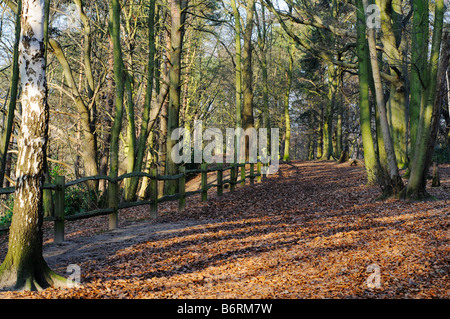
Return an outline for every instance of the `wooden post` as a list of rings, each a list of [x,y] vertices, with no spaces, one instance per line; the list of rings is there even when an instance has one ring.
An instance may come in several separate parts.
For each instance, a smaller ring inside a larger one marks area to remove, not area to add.
[[[202,164],[201,167],[202,172],[201,179],[201,185],[202,193],[201,200],[202,202],[206,202],[207,200],[207,164]]]
[[[265,180],[263,181],[267,180],[268,172],[269,164],[267,163],[268,164],[263,164],[264,169],[265,173],[263,174],[262,175],[262,180]]]
[[[218,163],[217,178],[217,183],[218,185],[217,190],[217,194],[218,196],[222,196],[223,194],[223,165],[222,163]]]
[[[119,194],[119,188],[117,180],[114,182],[108,182],[113,184],[109,188],[109,190],[110,194],[108,195],[109,199],[109,207],[113,209],[113,211],[109,216],[109,230],[117,229],[118,227],[118,216]]]
[[[157,218],[158,214],[158,207],[157,209],[158,203],[158,181],[157,177],[158,175],[157,170],[157,166],[153,163],[150,170],[151,177],[150,182],[150,196],[151,200],[150,211],[150,217],[153,218]]]
[[[432,184],[432,187],[440,187],[441,185],[439,170],[439,167],[437,163],[434,163],[433,166]]]
[[[254,163],[250,163],[250,184],[253,185],[254,185],[255,176],[254,171]]]
[[[183,175],[179,180],[179,192],[180,196],[179,201],[179,212],[184,212],[186,204],[185,188],[186,178],[185,172],[185,168],[184,166],[180,166],[179,169],[179,173]]]
[[[244,163],[239,165],[241,166],[241,186],[245,186],[246,174],[246,164]]]
[[[230,176],[230,192],[233,192],[235,190],[236,180],[236,165],[234,162],[232,165],[231,163]]]
[[[55,193],[55,211],[54,234],[54,243],[60,243],[64,241],[64,222],[65,200],[65,176],[56,176],[55,179],[56,188]]]
[[[262,181],[261,168],[261,163],[262,162],[258,161],[257,166],[257,172],[258,176],[257,177],[257,182],[261,182]]]

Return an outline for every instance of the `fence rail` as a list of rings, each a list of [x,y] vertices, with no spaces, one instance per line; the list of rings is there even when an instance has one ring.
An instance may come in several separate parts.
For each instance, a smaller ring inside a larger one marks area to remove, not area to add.
[[[118,217],[118,209],[130,208],[145,205],[150,205],[150,217],[155,219],[158,215],[158,204],[163,202],[178,201],[178,210],[181,212],[185,210],[186,202],[187,197],[197,194],[201,194],[201,202],[207,201],[208,191],[213,188],[217,188],[217,195],[222,196],[225,185],[229,184],[230,191],[234,191],[237,184],[245,185],[247,178],[253,186],[255,179],[259,182],[265,178],[261,168],[267,165],[258,161],[255,174],[255,163],[249,163],[234,164],[224,167],[222,163],[212,168],[203,163],[200,169],[196,169],[188,170],[181,166],[179,175],[170,176],[162,176],[158,175],[156,166],[152,166],[150,173],[140,172],[128,173],[120,176],[115,179],[108,176],[98,176],[86,177],[65,183],[65,176],[56,176],[53,184],[44,184],[43,189],[48,189],[53,190],[55,203],[54,216],[45,217],[44,221],[54,221],[54,243],[60,243],[64,241],[64,222],[79,220],[100,216],[109,215],[110,219],[109,228],[112,229],[116,228]],[[65,216],[64,212],[65,208],[65,189],[80,184],[90,181],[106,180],[110,183],[117,185],[122,181],[128,178],[141,178],[146,177],[150,179],[150,200],[131,202],[119,202],[121,198],[116,198],[114,203],[109,203],[109,207],[92,211],[79,213],[72,215]],[[163,196],[158,199],[158,181],[173,181],[178,179],[178,184],[179,192],[176,194]],[[190,174],[201,174],[201,189],[194,191],[186,191],[186,177]],[[208,185],[207,176],[211,172],[217,172],[217,183]],[[0,195],[6,195],[15,193],[15,187],[0,188]],[[223,179],[223,172],[230,170],[230,179]],[[9,226],[0,228],[0,234],[9,230]],[[250,174],[246,176],[246,165],[250,165]],[[238,181],[238,171],[241,167],[241,175]],[[112,219],[117,222],[111,222]]]

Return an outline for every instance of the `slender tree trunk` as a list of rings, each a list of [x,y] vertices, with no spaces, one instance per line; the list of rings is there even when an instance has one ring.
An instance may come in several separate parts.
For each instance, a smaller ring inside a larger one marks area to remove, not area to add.
[[[253,47],[252,44],[252,39],[254,19],[255,4],[255,0],[250,0],[247,2],[246,13],[246,24],[244,36],[244,42],[242,58],[243,62],[242,75],[243,87],[243,98],[242,121],[242,126],[244,130],[247,130],[254,127],[253,104],[254,93],[253,92],[253,81],[252,58]],[[245,159],[248,161],[250,152],[249,151],[250,143],[248,138],[245,139]]]
[[[21,131],[18,143],[19,150],[16,171],[17,178],[13,216],[9,237],[8,252],[0,268],[0,288],[33,290],[45,288],[51,285],[56,286],[65,286],[67,281],[50,270],[45,261],[42,254],[43,236],[42,228],[43,220],[43,203],[44,159],[46,155],[46,146],[48,138],[48,128],[49,112],[47,102],[47,89],[44,50],[44,1],[24,0],[22,11],[22,31],[20,39],[19,54],[22,88],[22,116]]]
[[[147,72],[147,84],[144,108],[142,118],[140,134],[137,146],[136,159],[134,165],[133,171],[140,172],[142,168],[144,156],[146,151],[150,125],[150,111],[152,107],[152,98],[154,77],[155,65],[155,55],[156,51],[155,38],[155,13],[156,1],[152,0],[150,2],[148,22],[148,32],[149,48]],[[129,187],[125,191],[125,200],[133,200],[135,199],[139,178],[131,178]]]
[[[284,154],[283,161],[290,161],[290,151],[291,129],[291,122],[289,109],[290,103],[290,97],[292,84],[293,70],[293,51],[295,47],[294,44],[289,44],[289,50],[288,48],[289,56],[289,65],[286,74],[287,79],[284,103],[285,131],[286,129],[285,140]]]
[[[324,123],[323,125],[324,119],[324,112],[323,107],[321,107],[319,120],[317,132],[318,138],[317,144],[316,157],[317,159],[321,159],[323,156],[323,131]]]
[[[408,197],[420,199],[425,198],[429,196],[426,191],[427,176],[429,169],[435,141],[436,134],[440,113],[440,107],[436,102],[436,93],[440,51],[442,39],[444,12],[445,7],[443,0],[436,0],[435,18],[430,58],[428,70],[427,85],[426,84],[425,97],[421,99],[424,102],[421,107],[420,116],[413,161],[411,168],[411,172],[406,191]]]
[[[324,150],[323,154],[322,159],[326,160],[330,160],[334,154],[333,149],[332,135],[333,129],[333,108],[335,104],[336,99],[337,89],[339,86],[339,81],[338,68],[331,63],[328,63],[328,83],[329,87],[328,96],[328,100],[325,112],[325,115],[323,131]]]
[[[10,88],[10,95],[11,97],[8,106],[7,118],[5,128],[2,136],[0,142],[0,188],[2,187],[5,175],[6,163],[8,148],[10,140],[14,122],[14,114],[18,95],[19,75],[19,43],[21,31],[20,11],[22,5],[20,0],[19,0],[17,4],[18,8],[18,12],[16,13],[15,30],[15,40],[13,52],[12,73]]]
[[[115,103],[114,74],[114,47],[110,33],[108,36],[109,49],[108,52],[108,71],[106,88],[107,94],[106,92],[105,114],[101,119],[102,145],[101,154],[99,162],[99,175],[108,175],[108,166],[110,154],[111,131],[112,127],[112,121],[109,115],[113,113]],[[104,193],[107,191],[107,180],[102,180],[99,184],[99,190]]]
[[[364,154],[365,166],[367,174],[367,183],[370,185],[376,183],[377,166],[377,162],[371,126],[371,110],[369,97],[370,67],[370,63],[366,37],[366,27],[364,9],[362,0],[357,0],[357,30],[358,34],[357,41],[357,46],[359,70],[358,72],[359,84],[359,98],[360,118],[360,122]]]
[[[408,163],[407,152],[407,115],[406,111],[407,101],[407,92],[405,79],[407,76],[403,71],[405,63],[405,58],[403,48],[406,40],[402,32],[402,28],[399,24],[398,19],[400,15],[401,9],[397,0],[375,0],[381,12],[381,21],[382,35],[381,40],[383,44],[385,56],[387,58],[391,72],[397,78],[390,85],[390,95],[386,105],[391,134],[397,162],[399,167],[403,167]]]
[[[181,104],[181,59],[184,31],[184,26],[185,12],[183,10],[187,4],[187,0],[170,0],[171,22],[171,38],[170,47],[169,82],[170,82],[169,97],[167,135],[166,149],[167,151],[165,173],[167,175],[174,175],[178,174],[178,165],[174,163],[171,156],[172,150],[177,141],[172,140],[172,132],[179,127],[179,115]],[[178,187],[178,183],[175,181],[166,181],[164,187],[166,194],[176,194]]]
[[[236,90],[235,95],[236,93],[236,128],[242,127],[242,60],[241,37],[241,33],[240,14],[236,4],[236,0],[232,0],[231,4],[234,16],[235,24],[235,35],[236,57],[235,56],[236,63],[236,67],[235,86]]]
[[[413,0],[413,7],[414,11],[413,16],[411,56],[411,65],[410,86],[411,96],[409,109],[410,111],[410,128],[411,150],[410,156],[412,158],[415,152],[415,149],[417,133],[420,116],[421,100],[424,89],[425,90],[424,86],[427,58],[428,54],[429,32],[429,13],[428,0]]]
[[[258,29],[258,45],[261,53],[260,64],[262,76],[262,83],[263,105],[263,127],[267,129],[267,141],[268,149],[271,144],[270,137],[271,139],[271,134],[269,133],[271,129],[270,119],[269,104],[269,87],[268,66],[267,61],[269,53],[267,46],[267,23],[266,19],[265,6],[261,6],[262,19],[261,26],[257,23]],[[257,13],[257,11],[254,12]]]
[[[343,118],[343,109],[341,101],[339,100],[337,104],[337,118],[336,137],[336,141],[335,152],[336,158],[340,158],[342,154],[343,150],[343,125],[344,127]]]
[[[45,48],[44,57],[44,62],[47,66],[47,56],[49,44],[48,42],[49,34],[49,29],[50,7],[50,0],[45,0],[44,21],[44,44]],[[44,217],[54,216],[54,206],[52,194],[52,190],[43,190],[43,197]],[[51,175],[50,177],[48,162],[47,157],[44,157],[44,174],[46,183],[51,183]],[[46,154],[48,154],[48,150],[47,148]]]
[[[247,14],[246,24],[244,37],[243,58],[243,67],[242,71],[243,85],[243,100],[242,121],[242,125],[245,131],[249,128],[254,127],[253,106],[253,83],[252,60],[252,50],[253,52],[252,41],[253,23],[255,0],[249,0],[246,10]],[[246,152],[248,151],[248,147],[246,147]]]
[[[389,179],[385,191],[385,196],[395,195],[400,193],[404,187],[403,182],[399,174],[395,152],[390,133],[389,125],[384,97],[379,65],[376,49],[376,44],[375,29],[371,28],[367,28],[369,52],[374,82],[377,106],[380,113],[380,122],[387,156]],[[368,6],[368,0],[363,0],[365,11]]]
[[[60,45],[55,39],[49,39],[49,44],[55,55],[62,66],[67,84],[70,89],[75,101],[75,104],[80,115],[81,126],[84,138],[82,143],[83,149],[82,154],[85,172],[85,175],[90,176],[94,176],[98,175],[97,158],[97,146],[95,133],[92,130],[90,111],[83,100],[73,77],[73,73]],[[97,189],[98,183],[88,183],[95,189]]]
[[[111,132],[110,155],[110,168],[109,177],[117,180],[119,168],[119,136],[122,126],[124,103],[124,84],[125,80],[124,67],[122,55],[120,36],[120,5],[119,0],[111,0],[110,5],[110,32],[113,45],[114,65],[114,75],[116,87],[115,116]],[[109,183],[108,194],[108,199],[109,207],[115,207],[119,196],[119,192],[118,185],[113,183]],[[110,215],[109,222],[109,228],[112,229],[117,228],[118,224],[118,220],[117,211],[114,214]]]

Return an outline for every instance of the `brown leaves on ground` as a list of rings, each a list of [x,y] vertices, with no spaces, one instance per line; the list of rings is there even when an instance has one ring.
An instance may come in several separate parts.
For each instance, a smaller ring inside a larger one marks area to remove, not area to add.
[[[188,199],[186,212],[180,215],[176,210],[176,203],[161,204],[160,217],[155,221],[145,220],[149,213],[145,207],[120,212],[122,233],[101,232],[108,226],[105,217],[67,223],[67,240],[71,243],[57,261],[51,252],[58,251],[51,239],[51,224],[47,224],[45,249],[51,267],[64,275],[68,263],[77,263],[82,270],[81,287],[69,289],[51,289],[41,292],[0,292],[2,298],[341,298],[450,298],[449,264],[450,258],[449,234],[450,188],[450,166],[441,168],[442,187],[430,191],[439,200],[422,202],[392,200],[376,201],[379,190],[365,186],[364,172],[360,167],[324,162],[293,163],[282,165],[280,172],[262,183],[237,189],[234,193],[226,192],[223,197],[216,197],[211,189],[209,202],[200,203],[198,196]],[[379,265],[381,286],[374,289],[368,288],[367,281],[371,273],[366,269],[373,264]],[[3,244],[0,256],[4,256],[6,246]]]

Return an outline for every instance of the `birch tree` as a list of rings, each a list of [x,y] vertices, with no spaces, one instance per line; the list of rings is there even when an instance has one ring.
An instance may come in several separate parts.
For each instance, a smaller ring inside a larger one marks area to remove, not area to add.
[[[15,201],[9,239],[8,252],[0,268],[0,288],[35,290],[45,288],[49,286],[60,287],[67,285],[67,280],[50,270],[42,255],[43,235],[42,227],[43,221],[43,202],[44,160],[48,135],[48,129],[49,113],[47,101],[47,91],[44,36],[44,0],[23,0],[21,16],[21,34],[19,48],[19,61],[22,91],[22,114],[21,131],[18,142],[19,151],[16,172],[16,182]]]

